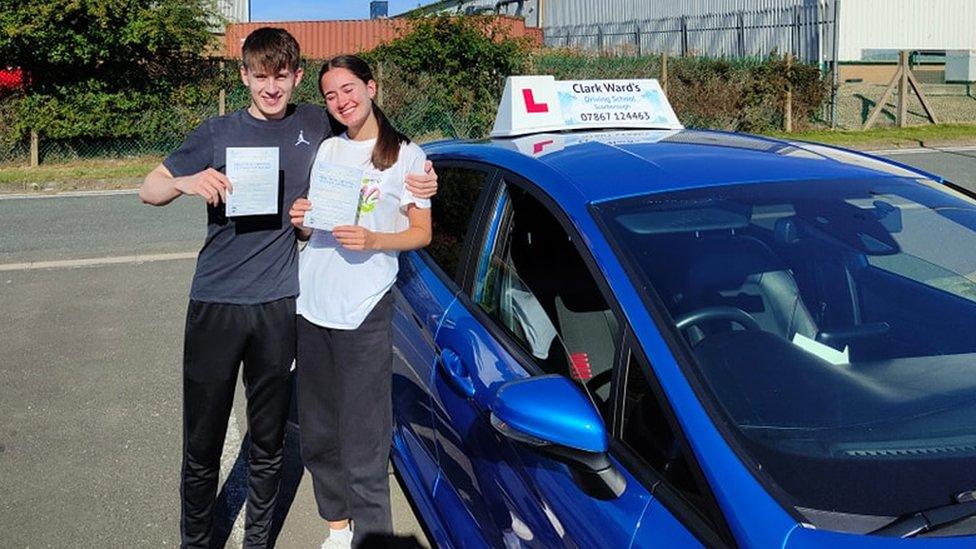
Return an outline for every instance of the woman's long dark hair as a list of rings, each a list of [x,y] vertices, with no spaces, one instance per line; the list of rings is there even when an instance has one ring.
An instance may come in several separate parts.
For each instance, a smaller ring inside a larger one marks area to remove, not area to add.
[[[410,143],[410,139],[394,128],[378,105],[373,100],[372,110],[379,127],[378,137],[373,149],[371,162],[379,170],[385,170],[395,164],[397,160],[401,143]],[[365,61],[356,55],[339,55],[325,62],[320,70],[318,80],[320,92],[324,98],[325,94],[322,84],[322,78],[329,70],[337,68],[347,69],[365,84],[374,79],[371,69]],[[339,123],[333,118],[334,126]]]

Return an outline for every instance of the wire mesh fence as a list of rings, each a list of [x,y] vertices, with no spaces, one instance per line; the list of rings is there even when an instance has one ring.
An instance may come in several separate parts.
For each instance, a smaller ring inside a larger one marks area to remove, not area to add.
[[[814,64],[791,64],[779,56],[718,59],[617,52],[587,53],[565,48],[547,48],[532,54],[525,73],[552,75],[561,80],[657,78],[663,82],[680,120],[689,127],[759,132],[784,128],[786,115],[791,117],[795,129],[828,125],[830,77]],[[247,107],[250,93],[240,82],[236,62],[228,59],[206,83],[174,93],[159,101],[120,113],[109,106],[89,114],[95,119],[115,117],[114,133],[91,131],[83,135],[51,135],[38,130],[34,152],[29,133],[24,132],[18,103],[26,98],[14,90],[0,93],[0,164],[28,165],[33,151],[41,164],[55,164],[77,160],[164,156],[179,146],[189,132],[206,118]],[[405,74],[394,66],[374,66],[381,85],[380,103],[393,123],[403,132],[419,143],[448,138],[481,138],[489,133],[505,75],[499,75],[495,89],[479,102],[465,101],[462,89],[432,91],[436,82],[432,75]],[[854,84],[839,88],[838,128],[859,128],[867,111],[884,92],[878,85]],[[976,101],[967,87],[926,84],[943,121],[976,121]],[[294,95],[295,102],[323,104],[314,77],[305,79]],[[306,62],[307,73],[317,74],[318,61]],[[70,130],[70,119],[58,126],[63,133]],[[792,107],[786,108],[786,89],[790,90]]]

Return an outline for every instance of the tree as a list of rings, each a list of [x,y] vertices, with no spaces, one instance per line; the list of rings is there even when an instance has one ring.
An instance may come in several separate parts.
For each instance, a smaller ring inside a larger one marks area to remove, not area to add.
[[[0,0],[0,59],[4,65],[21,67],[28,76],[30,92],[49,94],[82,87],[92,91],[127,89],[131,90],[158,89],[186,79],[186,71],[201,67],[201,57],[214,40],[212,25],[218,20],[212,4],[182,0]]]
[[[215,43],[212,31],[220,21],[210,0],[0,0],[0,64],[22,68],[28,82],[24,95],[7,97],[0,111],[7,119],[0,127],[0,144],[22,142],[32,130],[49,139],[137,139],[163,142],[165,147],[201,119],[197,105],[214,97],[223,76],[216,73],[216,64],[203,58]]]

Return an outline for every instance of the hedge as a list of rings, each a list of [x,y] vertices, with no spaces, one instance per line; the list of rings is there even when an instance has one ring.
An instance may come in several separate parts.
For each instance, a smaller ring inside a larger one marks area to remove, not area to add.
[[[511,74],[552,74],[559,79],[651,78],[661,77],[661,56],[600,56],[567,49],[530,49],[528,42],[510,38],[488,17],[463,18],[434,17],[415,20],[410,34],[365,54],[380,79],[384,110],[407,133],[414,136],[481,137],[489,132],[505,77]],[[22,143],[33,128],[45,139],[143,142],[170,147],[206,117],[216,115],[218,91],[226,88],[228,111],[248,105],[248,91],[239,83],[237,63],[229,59],[222,67],[217,63],[194,72],[197,79],[156,91],[109,90],[83,83],[50,93],[0,98],[0,147]],[[794,128],[801,129],[817,124],[817,116],[829,94],[829,83],[816,66],[789,64],[782,57],[730,60],[693,57],[668,59],[668,95],[680,119],[688,127],[763,132],[782,128],[785,91],[788,85],[793,87]],[[306,60],[306,77],[296,94],[296,100],[321,103],[315,80],[321,62]]]

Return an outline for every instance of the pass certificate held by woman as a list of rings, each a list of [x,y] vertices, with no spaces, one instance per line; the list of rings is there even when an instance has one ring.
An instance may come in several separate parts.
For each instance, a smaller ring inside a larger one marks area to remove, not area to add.
[[[313,207],[305,216],[304,225],[309,228],[331,231],[335,226],[355,225],[363,187],[363,169],[330,162],[316,162],[312,170],[308,198]]]

